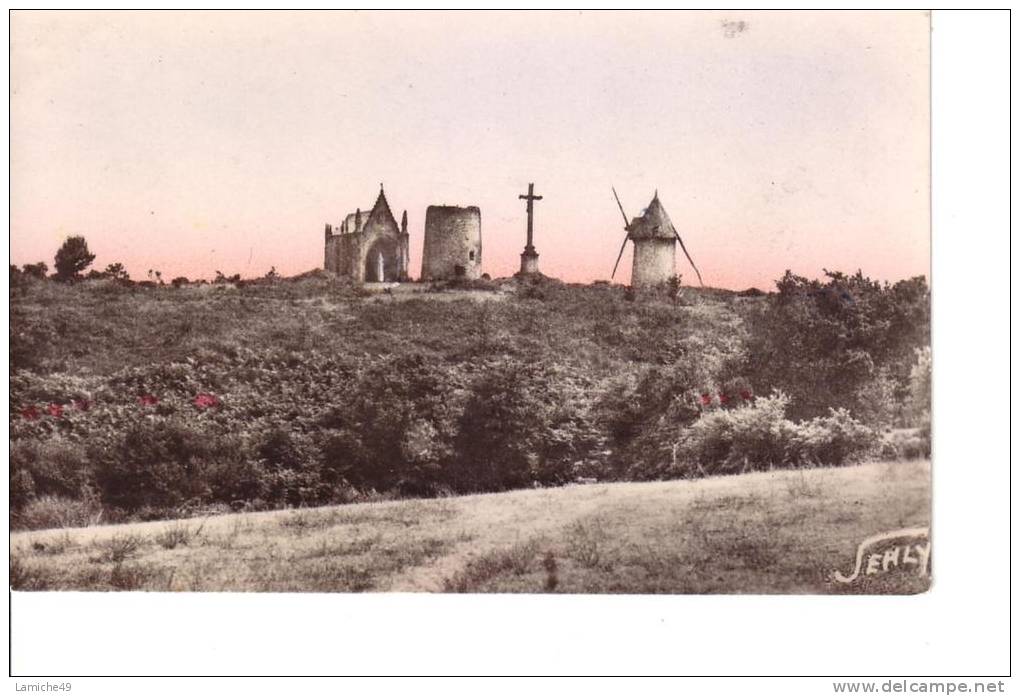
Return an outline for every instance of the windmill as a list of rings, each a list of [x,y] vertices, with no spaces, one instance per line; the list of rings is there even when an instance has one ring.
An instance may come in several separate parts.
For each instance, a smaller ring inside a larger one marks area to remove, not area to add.
[[[683,242],[658,198],[656,191],[651,202],[642,215],[629,221],[618,196],[613,186],[614,196],[624,219],[624,229],[626,234],[611,276],[614,277],[628,240],[633,241],[634,247],[631,287],[648,287],[667,282],[675,275],[675,246],[678,241],[699,280],[699,284],[704,285],[699,271],[694,263]]]

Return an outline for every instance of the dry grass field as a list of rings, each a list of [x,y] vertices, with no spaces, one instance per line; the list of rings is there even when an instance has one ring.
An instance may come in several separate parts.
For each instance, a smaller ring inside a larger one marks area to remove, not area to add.
[[[929,524],[930,465],[925,461],[900,461],[827,469],[789,470],[682,481],[594,484],[438,499],[400,501],[217,516],[208,518],[15,533],[11,539],[11,583],[19,590],[275,591],[355,592],[370,591],[620,593],[747,593],[924,592],[928,579],[906,570],[874,575],[848,586],[832,582],[832,571],[850,572],[858,543],[872,534]]]

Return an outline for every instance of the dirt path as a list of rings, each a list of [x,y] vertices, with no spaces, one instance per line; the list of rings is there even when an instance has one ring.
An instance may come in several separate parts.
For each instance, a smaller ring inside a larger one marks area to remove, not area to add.
[[[609,502],[616,502],[618,497],[611,494],[610,487],[605,485],[574,486],[569,489],[551,489],[543,492],[527,491],[491,498],[498,504],[480,505],[467,503],[458,505],[458,515],[452,522],[453,527],[462,529],[474,536],[454,546],[451,552],[427,564],[410,568],[392,578],[385,590],[397,592],[439,592],[444,590],[444,582],[466,567],[469,562],[494,550],[536,538],[553,537],[572,522],[596,513]],[[565,496],[569,496],[570,503],[565,506]]]

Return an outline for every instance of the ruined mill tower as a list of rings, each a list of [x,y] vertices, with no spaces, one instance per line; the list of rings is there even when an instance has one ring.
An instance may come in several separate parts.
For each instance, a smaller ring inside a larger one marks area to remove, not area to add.
[[[475,206],[465,207],[442,205],[428,207],[426,211],[424,243],[422,261],[421,280],[426,281],[454,278],[478,279],[481,272],[482,248],[480,209]]]

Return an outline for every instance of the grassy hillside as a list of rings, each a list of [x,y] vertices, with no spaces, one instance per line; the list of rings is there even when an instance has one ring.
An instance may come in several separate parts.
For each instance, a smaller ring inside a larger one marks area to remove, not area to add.
[[[885,286],[861,277],[830,274],[826,284],[787,274],[770,295],[690,288],[637,298],[621,285],[568,285],[549,279],[480,281],[454,288],[419,284],[366,288],[314,273],[302,278],[172,286],[105,281],[65,283],[12,274],[11,306],[10,475],[12,527],[26,529],[203,516],[208,514],[497,491],[564,484],[581,478],[608,481],[660,480],[923,455],[927,396],[924,365],[917,353],[927,342],[927,289],[923,278]]]
[[[11,583],[17,589],[200,591],[464,591],[468,592],[749,593],[913,592],[926,590],[927,580],[908,570],[877,574],[847,587],[831,581],[832,571],[850,572],[858,543],[872,534],[929,524],[929,467],[926,461],[876,463],[835,469],[788,470],[684,481],[583,485],[441,499],[397,501],[86,528],[13,533]]]

